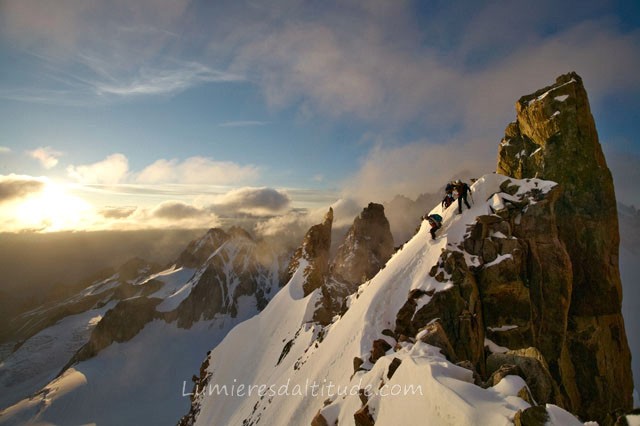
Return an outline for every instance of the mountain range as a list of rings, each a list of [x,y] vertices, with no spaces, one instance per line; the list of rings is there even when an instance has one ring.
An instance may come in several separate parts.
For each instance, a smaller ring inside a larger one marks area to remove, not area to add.
[[[298,248],[281,250],[239,228],[212,229],[189,245],[166,267],[135,258],[65,300],[38,307],[13,319],[3,340],[0,370],[0,424],[208,424],[393,425],[397,424],[470,425],[579,425],[592,420],[604,425],[635,423],[630,345],[637,348],[636,297],[622,296],[622,283],[633,283],[640,240],[640,215],[634,207],[617,206],[613,182],[600,145],[582,80],[575,72],[558,77],[555,83],[516,101],[517,120],[509,124],[499,145],[496,171],[477,178],[471,186],[472,207],[459,213],[457,202],[445,209],[434,194],[413,200],[398,196],[385,206],[373,202],[364,207],[342,239],[335,241],[334,212],[330,207],[322,221],[309,229]],[[426,211],[442,216],[442,227],[431,240],[429,222],[417,218]],[[385,212],[405,209],[418,217],[410,224],[402,216],[386,217]]]

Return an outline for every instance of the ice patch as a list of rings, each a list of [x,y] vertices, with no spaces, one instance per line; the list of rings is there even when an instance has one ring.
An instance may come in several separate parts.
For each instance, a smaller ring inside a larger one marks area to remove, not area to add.
[[[570,96],[568,95],[559,95],[561,96],[557,96],[554,98],[556,101],[563,102]]]

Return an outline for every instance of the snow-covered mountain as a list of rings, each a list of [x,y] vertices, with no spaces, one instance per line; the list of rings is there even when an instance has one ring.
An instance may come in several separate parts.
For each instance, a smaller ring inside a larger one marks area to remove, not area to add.
[[[189,399],[183,396],[183,386],[191,388],[191,379],[206,352],[220,341],[232,327],[259,312],[281,287],[281,275],[288,257],[273,252],[268,246],[255,241],[244,230],[233,228],[228,231],[212,229],[185,249],[173,265],[163,270],[138,260],[127,263],[114,275],[95,283],[77,295],[61,303],[32,311],[17,319],[16,337],[22,340],[19,346],[0,363],[0,407],[8,407],[0,413],[0,424],[174,424],[189,407]]]
[[[345,309],[324,323],[315,314],[324,289],[332,280],[313,273],[326,261],[309,255],[300,260],[285,287],[259,315],[237,326],[208,356],[192,391],[192,409],[182,420],[181,425],[235,424],[388,425],[583,424],[572,414],[608,425],[633,407],[631,361],[622,314],[622,293],[618,265],[618,221],[612,180],[600,146],[582,81],[575,72],[559,77],[555,84],[518,100],[516,121],[508,125],[499,149],[498,174],[485,175],[472,185],[473,208],[456,215],[456,205],[444,211],[438,206],[431,211],[445,218],[437,240],[431,241],[426,220],[416,235],[391,257],[384,268],[347,298]],[[638,421],[637,417],[629,416],[619,421]]]
[[[633,385],[629,347],[621,311],[634,312],[633,300],[623,299],[618,264],[634,263],[635,243],[618,248],[618,219],[612,182],[598,139],[581,78],[574,73],[559,77],[555,84],[523,97],[516,103],[517,119],[508,125],[499,149],[497,173],[484,175],[471,186],[472,207],[458,214],[456,204],[444,210],[437,199],[431,212],[443,216],[443,226],[432,241],[425,219],[413,236],[394,252],[390,226],[382,206],[371,202],[356,219],[341,244],[332,241],[333,209],[307,233],[293,256],[274,252],[237,227],[225,232],[216,228],[190,244],[171,267],[162,269],[135,260],[115,275],[99,281],[66,302],[33,311],[18,319],[14,332],[21,344],[0,364],[1,401],[0,424],[170,424],[180,420],[181,425],[471,425],[581,425],[583,420],[597,420],[603,425],[640,420],[631,414]],[[635,208],[620,211],[621,230],[638,229]],[[405,199],[397,199],[394,204],[409,206]]]
[[[449,270],[447,258],[458,257],[469,266],[489,270],[503,262],[514,262],[514,255],[507,253],[497,255],[493,262],[482,265],[478,256],[471,256],[463,250],[469,227],[481,216],[491,217],[508,203],[520,203],[533,206],[554,187],[554,183],[536,180],[509,182],[518,189],[512,196],[500,190],[508,178],[497,175],[486,175],[473,185],[474,207],[457,216],[454,205],[443,212],[439,206],[431,212],[443,215],[444,225],[437,240],[431,241],[428,222],[424,221],[420,230],[387,264],[374,278],[360,286],[356,294],[349,298],[349,309],[325,328],[312,319],[318,290],[304,296],[306,262],[301,264],[289,282],[259,315],[237,326],[207,358],[200,378],[193,390],[194,405],[184,424],[206,425],[211,424],[347,424],[481,424],[509,424],[516,412],[529,406],[519,395],[526,386],[523,378],[511,376],[485,389],[474,384],[474,371],[454,364],[433,343],[441,334],[441,320],[424,318],[425,326],[413,336],[401,335],[396,331],[401,327],[399,313],[406,304],[408,294],[414,295],[413,319],[439,294],[449,292],[459,286],[456,270]],[[565,411],[549,405],[549,415],[560,424],[581,424]],[[489,236],[507,246],[512,237],[491,229]],[[487,345],[498,353],[507,350],[486,340]],[[502,324],[504,330],[520,327],[512,324]],[[444,267],[433,272],[434,265]]]

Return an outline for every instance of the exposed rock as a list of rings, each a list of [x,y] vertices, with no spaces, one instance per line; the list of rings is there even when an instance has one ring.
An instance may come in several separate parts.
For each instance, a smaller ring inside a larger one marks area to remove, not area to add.
[[[196,321],[212,319],[216,314],[229,314],[232,318],[237,315],[238,307],[238,299],[242,296],[255,296],[258,309],[263,309],[267,302],[267,293],[278,286],[278,277],[272,275],[271,265],[265,266],[260,258],[259,247],[246,231],[236,228],[232,228],[229,235],[219,230],[210,230],[204,238],[200,240],[202,246],[208,246],[211,250],[219,241],[224,241],[224,245],[218,246],[214,252],[210,252],[196,277],[189,295],[181,302],[176,311],[167,316],[167,320],[177,319],[179,327],[188,328]],[[204,256],[204,249],[200,250],[196,244],[194,251],[200,255]]]
[[[225,242],[230,239],[230,235],[220,228],[212,228],[201,238],[190,242],[186,249],[180,254],[177,261],[177,265],[192,268],[200,266]]]
[[[563,384],[563,391],[569,399],[569,409],[586,419],[601,420],[606,413],[614,409],[631,409],[633,384],[630,366],[630,355],[621,312],[621,286],[618,267],[619,239],[617,212],[613,182],[602,151],[582,80],[576,73],[559,76],[555,84],[523,97],[516,104],[517,120],[508,126],[499,150],[497,172],[517,178],[537,177],[558,182],[563,189],[554,208],[560,240],[566,248],[572,267],[566,271],[572,285],[561,288],[558,281],[554,293],[562,292],[558,309],[548,305],[536,313],[548,316],[554,333],[547,338],[549,344],[539,346],[549,363],[552,373]],[[537,293],[536,298],[547,305],[553,299]],[[550,252],[549,247],[539,247],[540,260]],[[569,300],[566,322],[563,314],[565,298]],[[566,346],[553,351],[552,346],[558,342],[566,342]],[[545,266],[543,276],[551,267]]]
[[[473,374],[474,383],[478,386],[483,386],[483,382],[482,378],[478,373],[475,367],[470,361],[466,360],[456,363],[457,366],[464,368],[471,371]]]
[[[359,285],[366,280],[371,278],[382,268],[393,252],[393,241],[382,204],[370,203],[355,220],[338,250],[334,261],[329,265],[329,254],[331,243],[331,229],[333,218],[333,209],[329,210],[323,223],[312,227],[305,237],[302,245],[296,252],[289,266],[289,276],[293,275],[300,265],[300,260],[304,259],[307,263],[304,273],[305,279],[303,286],[305,296],[317,289],[320,289],[313,316],[314,321],[322,325],[329,325],[335,316],[342,314],[346,310],[345,299],[356,291]]]
[[[444,250],[437,265],[431,271],[433,275],[438,276],[438,270],[444,271],[453,285],[450,289],[444,291],[427,293],[420,291],[415,291],[410,294],[407,301],[397,314],[395,334],[399,335],[415,336],[418,331],[437,318],[453,350],[451,359],[471,361],[478,371],[484,371],[484,328],[482,320],[482,312],[477,284],[474,276],[469,269],[461,252]],[[425,296],[432,297],[429,302],[416,311],[417,304],[415,300]]]
[[[375,275],[386,263],[394,252],[393,239],[388,221],[384,213],[384,207],[380,204],[370,203],[355,219],[343,242],[339,247],[331,267],[332,274],[336,280],[343,282],[354,288]]]
[[[329,426],[327,421],[323,415],[321,414],[320,409],[315,416],[313,418],[311,422],[311,426]]]
[[[373,341],[370,357],[369,360],[371,363],[375,363],[378,359],[386,354],[386,352],[392,348],[390,344],[383,339],[377,339]]]
[[[354,373],[355,373],[360,370],[360,367],[364,364],[364,360],[362,358],[358,357],[354,357],[353,361],[353,365]]]
[[[312,226],[304,237],[302,245],[297,249],[289,265],[288,272],[288,278],[290,279],[300,265],[300,262],[303,258],[307,263],[304,272],[305,280],[303,286],[304,296],[306,296],[316,289],[321,287],[326,282],[329,271],[329,252],[331,245],[331,231],[333,220],[333,210],[331,207],[324,218],[323,223]]]
[[[556,387],[545,360],[542,354],[536,348],[528,348],[523,350],[510,351],[504,354],[493,353],[487,357],[487,374],[493,375],[506,365],[517,367],[521,374],[515,373],[524,379],[532,394],[535,401],[539,404],[554,403],[556,400]],[[493,382],[490,378],[489,383]]]
[[[533,406],[535,407],[530,407],[524,410],[519,410],[514,417],[514,426],[543,426],[547,425],[550,418],[548,412],[544,406]]]
[[[454,363],[457,362],[456,354],[442,325],[438,318],[427,325],[418,333],[419,339],[423,342],[441,349],[441,353],[450,361]]]
[[[388,368],[387,377],[387,379],[391,379],[397,369],[400,365],[402,361],[399,359],[394,357]]]
[[[518,376],[524,379],[524,375],[521,369],[517,365],[511,364],[503,364],[495,371],[491,375],[491,376],[487,382],[488,386],[495,386],[504,378],[510,375]]]
[[[122,343],[128,341],[140,332],[149,321],[162,317],[154,308],[163,300],[155,298],[138,297],[121,301],[113,308],[107,311],[104,316],[92,331],[89,341],[79,349],[69,362],[61,371],[61,373],[70,366],[78,362],[89,359],[114,342]]]
[[[373,426],[375,423],[373,418],[369,411],[368,405],[365,405],[358,410],[354,415],[355,426]]]

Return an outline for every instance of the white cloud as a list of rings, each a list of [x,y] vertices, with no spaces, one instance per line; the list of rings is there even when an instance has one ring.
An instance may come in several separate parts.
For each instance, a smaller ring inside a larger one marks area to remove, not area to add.
[[[183,91],[191,87],[205,83],[236,82],[243,81],[244,77],[239,75],[212,69],[202,64],[193,62],[188,62],[167,68],[162,67],[154,68],[141,68],[134,77],[121,79],[116,82],[96,81],[92,83],[93,88],[98,95],[114,95],[122,97],[135,96],[171,94]]]
[[[232,162],[228,162],[216,161],[210,158],[204,157],[191,157],[181,161],[174,159],[170,160],[162,159],[158,160],[145,168],[136,176],[136,181],[140,183],[174,183],[197,184],[223,185],[228,184],[236,184],[256,180],[259,176],[259,171],[257,167],[252,165],[243,166]]]
[[[115,153],[103,160],[92,164],[76,166],[72,165],[67,168],[67,172],[70,177],[84,184],[100,184],[113,185],[124,182],[129,175],[129,170],[128,159],[123,154]]]
[[[371,201],[381,203],[391,200],[396,195],[403,195],[413,198],[423,193],[434,192],[453,177],[468,178],[473,176],[457,176],[461,171],[468,170],[466,174],[481,174],[490,173],[495,167],[496,143],[494,152],[488,154],[481,144],[459,144],[455,148],[445,145],[436,145],[425,142],[417,142],[399,147],[377,147],[372,149],[357,172],[344,182],[345,195],[356,199],[363,203]]]
[[[0,155],[5,154],[7,154],[11,152],[11,149],[7,147],[1,146],[0,147]]]
[[[62,156],[62,153],[48,146],[46,147],[41,147],[31,151],[27,151],[27,154],[33,158],[38,160],[42,166],[46,169],[50,169],[56,166],[59,162],[58,157]]]

